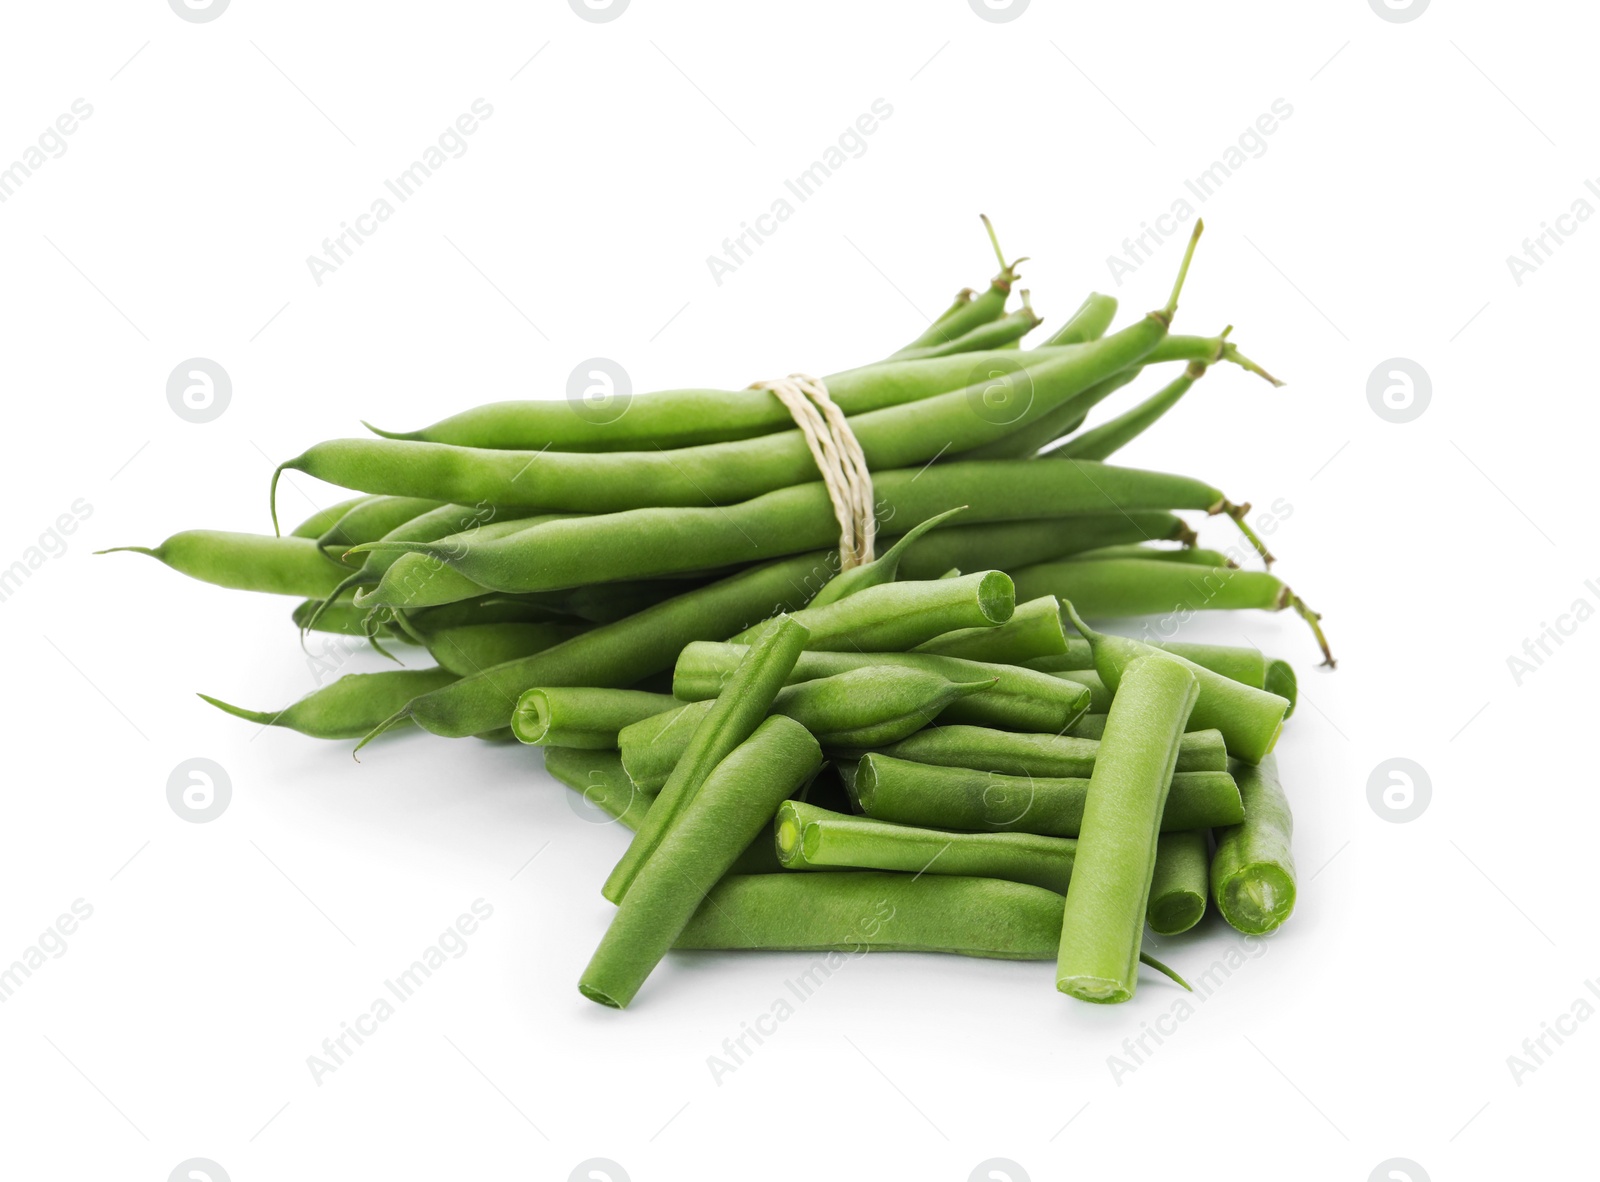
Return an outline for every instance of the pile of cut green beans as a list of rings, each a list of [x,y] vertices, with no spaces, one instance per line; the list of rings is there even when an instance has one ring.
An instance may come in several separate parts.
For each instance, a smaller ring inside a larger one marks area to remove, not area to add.
[[[1118,301],[1097,293],[1039,344],[1022,343],[1041,322],[1019,280],[985,220],[1001,269],[983,292],[966,289],[916,338],[890,355],[824,378],[871,470],[879,540],[870,561],[841,570],[838,519],[805,437],[770,390],[677,389],[639,396],[607,415],[561,400],[501,401],[456,413],[425,428],[316,443],[273,474],[271,536],[192,529],[138,552],[215,586],[295,596],[299,635],[337,634],[391,658],[394,669],[348,674],[279,710],[254,710],[201,694],[214,707],[255,723],[360,743],[403,729],[540,746],[546,771],[634,835],[600,888],[616,909],[578,983],[583,997],[625,1007],[671,950],[915,951],[1055,962],[1058,990],[1089,1002],[1131,999],[1142,963],[1184,985],[1143,943],[1199,929],[1210,909],[1240,933],[1273,933],[1296,904],[1291,815],[1272,754],[1298,694],[1295,667],[1252,648],[1139,640],[1094,629],[1086,620],[1149,616],[1180,622],[1203,610],[1294,610],[1309,626],[1327,667],[1334,663],[1317,614],[1277,576],[1249,509],[1204,479],[1113,464],[1113,457],[1160,421],[1209,370],[1225,365],[1279,384],[1230,340],[1170,331],[1201,228],[1198,223],[1166,304],[1112,332]],[[354,493],[278,534],[278,487],[302,473]],[[1203,550],[1184,512],[1229,519],[1230,548]],[[1099,403],[1169,364],[1149,395],[1104,417]]]

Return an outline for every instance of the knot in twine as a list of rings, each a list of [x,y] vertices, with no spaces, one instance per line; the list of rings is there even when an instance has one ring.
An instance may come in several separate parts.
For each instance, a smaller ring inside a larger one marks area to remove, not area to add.
[[[749,388],[771,391],[788,410],[801,432],[825,483],[840,529],[840,555],[842,572],[873,560],[876,530],[872,484],[864,453],[849,425],[846,415],[832,400],[824,381],[806,373],[793,373],[789,377],[752,383]]]

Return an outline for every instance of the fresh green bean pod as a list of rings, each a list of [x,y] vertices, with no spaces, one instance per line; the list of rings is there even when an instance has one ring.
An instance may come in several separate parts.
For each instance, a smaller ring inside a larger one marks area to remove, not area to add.
[[[1188,717],[1197,728],[1221,730],[1231,756],[1256,764],[1272,750],[1280,733],[1289,702],[1277,695],[1243,684],[1171,652],[1161,654],[1189,669],[1197,680],[1199,699]],[[1120,694],[1120,680],[1133,661],[1160,651],[1133,639],[1094,632],[1085,625],[1070,602],[1063,609],[1093,649],[1096,668],[1102,680],[1116,694]],[[1083,676],[1068,673],[1059,676]]]
[[[917,763],[873,752],[865,755],[857,766],[853,785],[856,802],[868,816],[897,823],[984,832],[1025,832],[1060,837],[1076,837],[1081,832],[1093,776],[1087,779],[1005,775],[976,769]],[[1229,772],[1175,772],[1158,825],[1163,832],[1234,824],[1243,814],[1239,790]],[[1095,766],[1105,757],[1102,744]]]
[[[802,727],[785,717],[766,719],[715,763],[669,822],[648,857],[632,875],[607,932],[579,980],[580,993],[598,1003],[619,1008],[625,1007],[683,930],[706,895],[768,823],[781,802],[821,768],[822,756],[815,740]],[[635,846],[656,828],[658,818],[672,811],[676,776],[648,810],[635,837]],[[757,664],[778,660],[788,635],[804,640],[803,625],[773,633],[776,649],[759,642],[752,651]]]
[[[1015,777],[1054,778],[1089,778],[1099,749],[1098,739],[1056,734],[1027,734],[965,725],[945,725],[923,729],[898,742],[880,747],[876,754],[900,760],[990,772]],[[1188,731],[1180,740],[1176,772],[1227,771],[1227,752],[1220,731]]]
[[[316,539],[350,509],[372,498],[363,494],[318,510],[289,532],[289,536]]]
[[[1047,889],[996,879],[862,871],[827,874],[762,874],[725,877],[713,890],[678,937],[674,947],[686,950],[759,950],[828,952],[830,968],[839,954],[904,951],[949,953],[990,959],[1049,960],[1056,958],[1064,898]],[[1189,988],[1171,969],[1142,953],[1140,960]]]
[[[1159,835],[1146,915],[1149,928],[1159,935],[1175,935],[1192,929],[1204,917],[1208,887],[1209,854],[1207,833],[1201,830],[1164,832]]]
[[[819,482],[790,487],[736,504],[710,508],[656,508],[547,521],[513,534],[446,553],[436,546],[382,542],[358,548],[371,551],[402,547],[445,561],[474,584],[504,592],[530,592],[716,568],[837,545],[838,523],[824,486]],[[885,528],[908,528],[959,505],[967,505],[962,521],[987,522],[1122,511],[1192,509],[1223,511],[1231,503],[1214,487],[1189,478],[1075,461],[1047,465],[992,461],[940,463],[921,471],[898,470],[876,473],[873,484]],[[360,602],[393,607],[417,606],[401,572],[409,560],[401,558]],[[954,565],[980,570],[971,562],[946,562],[940,571]],[[1022,598],[1052,593],[1046,588]]]
[[[1207,365],[1200,361],[1190,362],[1184,373],[1139,404],[1099,426],[1073,436],[1060,447],[1042,454],[1048,458],[1106,460],[1150,427],[1171,409],[1207,371]]]
[[[1057,989],[1072,996],[1096,1003],[1123,1002],[1133,996],[1157,846],[1180,739],[1200,691],[1193,668],[1172,655],[1156,654],[1130,662],[1111,710],[1086,802],[1077,857],[1065,904],[1057,966]]]
[[[442,506],[437,500],[408,497],[371,496],[354,505],[317,537],[318,544],[336,558],[351,546],[383,538],[393,531]]]
[[[993,679],[956,683],[937,673],[888,665],[873,665],[784,687],[773,701],[770,712],[790,717],[804,725],[829,752],[850,751],[891,743],[917,732],[959,698],[991,688]],[[635,783],[647,791],[657,791],[682,757],[699,722],[711,711],[716,698],[675,706],[620,730],[617,739],[625,767]]]
[[[801,655],[790,678],[791,682],[809,681],[865,667],[890,665],[925,670],[956,684],[993,679],[994,686],[955,700],[940,714],[939,721],[965,723],[1032,732],[1063,731],[1087,709],[1088,690],[1071,682],[1014,666],[976,662],[933,654],[807,652]],[[673,692],[679,700],[692,701],[717,696],[728,673],[734,668],[744,653],[743,646],[702,642],[684,645],[674,673]]]
[[[1016,604],[1011,577],[993,570],[947,580],[903,581],[868,588],[822,607],[806,607],[792,616],[810,630],[809,649],[816,651],[902,651],[952,631],[969,628],[992,628],[1011,620]],[[750,644],[772,626],[764,622],[731,638],[733,643]]]
[[[551,776],[579,793],[589,805],[602,811],[629,829],[636,830],[650,806],[652,798],[636,789],[627,776],[615,751],[546,746],[544,767]]]
[[[789,617],[780,617],[772,628],[746,650],[711,710],[695,729],[688,746],[661,791],[656,804],[604,885],[602,893],[611,902],[620,902],[680,817],[689,809],[715,766],[755,732],[793,669],[809,634],[804,625]],[[815,741],[796,724],[792,724],[815,747]]]
[[[344,739],[360,737],[373,729],[414,697],[456,682],[456,675],[442,668],[414,670],[403,669],[361,674],[347,674],[278,711],[255,711],[236,706],[205,694],[196,695],[226,713],[265,726],[285,727],[315,738]]]
[[[1114,319],[1119,302],[1112,296],[1091,292],[1063,327],[1045,341],[1044,346],[1077,344],[1102,337]]]
[[[584,624],[548,622],[502,622],[460,626],[421,633],[427,649],[439,665],[461,676],[469,676],[505,662],[530,656],[548,649],[588,630]]]
[[[1066,891],[1077,843],[1074,839],[1047,837],[1024,833],[954,833],[944,830],[902,825],[838,813],[789,799],[779,805],[775,825],[778,858],[787,870],[858,869],[993,878],[1025,883],[1061,893]]]
[[[992,321],[975,327],[956,337],[938,343],[900,351],[894,358],[901,361],[940,357],[958,354],[1009,348],[1042,322],[1031,306],[1027,291],[1022,291],[1023,306]]]
[[[115,547],[95,553],[133,552],[150,556],[186,576],[224,588],[317,598],[328,595],[349,571],[323,553],[315,540],[293,536],[279,537],[212,530],[191,530],[174,534],[156,547]]]
[[[1193,534],[1183,520],[1168,512],[1136,511],[1105,514],[1089,513],[1036,520],[997,521],[974,526],[952,525],[916,542],[901,561],[901,576],[910,579],[934,578],[951,568],[1012,570],[1126,542],[1150,540],[1192,540]]]
[[[675,699],[666,695],[622,689],[586,687],[550,687],[529,689],[520,696],[510,726],[516,738],[526,744],[570,748],[615,750],[618,746],[618,732],[628,726],[677,706]]]
[[[1027,660],[1065,653],[1067,640],[1062,622],[1059,603],[1053,596],[1046,596],[1018,605],[1009,620],[997,626],[971,627],[943,633],[916,645],[913,650],[1001,664],[1024,664]]]
[[[708,587],[697,589],[612,624],[604,625],[527,658],[492,667],[435,692],[416,697],[389,721],[394,726],[411,719],[431,733],[460,738],[508,727],[520,693],[537,686],[568,685],[631,686],[655,673],[670,670],[680,651],[692,641],[728,635],[770,611],[774,603],[802,606],[816,584],[810,581],[817,570],[826,570],[829,554],[804,555],[742,572]]]
[[[1040,448],[1077,429],[1091,409],[1115,392],[1133,381],[1142,371],[1142,363],[1108,375],[1076,393],[1036,419],[996,439],[958,452],[962,459],[1021,459],[1030,457]]]
[[[992,225],[987,217],[982,217],[983,222],[1001,268],[984,292],[976,295],[967,288],[957,295],[955,302],[912,342],[896,353],[895,357],[954,339],[996,319],[1002,315],[1012,287],[1018,277],[1017,268],[1022,259],[1007,262],[1001,251]]]
[[[1258,649],[1242,646],[1229,646],[1184,642],[1163,642],[1151,646],[1177,655],[1231,679],[1258,689],[1265,687],[1269,661]],[[1037,658],[1023,663],[1029,667],[1044,672],[1088,671],[1095,669],[1093,652],[1089,641],[1075,635],[1067,639],[1065,652],[1058,656]]]
[[[1240,765],[1236,772],[1245,807],[1242,823],[1219,830],[1210,870],[1211,894],[1225,920],[1236,929],[1247,934],[1265,934],[1277,929],[1292,914],[1296,895],[1295,868],[1291,845],[1293,827],[1291,810],[1280,783],[1275,757],[1267,756],[1257,766]]]

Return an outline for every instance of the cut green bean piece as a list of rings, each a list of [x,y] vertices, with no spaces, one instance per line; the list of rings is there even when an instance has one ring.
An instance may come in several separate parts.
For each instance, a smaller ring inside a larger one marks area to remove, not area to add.
[[[919,730],[957,699],[992,687],[993,679],[958,684],[935,672],[889,665],[874,665],[787,686],[775,697],[770,712],[790,717],[804,725],[829,752],[852,751],[894,742]],[[696,727],[713,706],[715,698],[680,705],[622,729],[617,738],[625,766],[635,783],[647,791],[659,790],[683,754]]]
[[[349,573],[347,568],[326,556],[313,539],[290,536],[280,537],[223,531],[193,530],[176,533],[154,548],[131,546],[109,548],[95,553],[133,552],[150,556],[188,577],[225,588],[315,598],[327,596]]]
[[[686,950],[757,950],[826,952],[829,973],[845,962],[843,954],[902,951],[947,953],[992,959],[1049,960],[1056,958],[1064,898],[1047,889],[996,879],[862,871],[827,874],[764,874],[725,877],[710,894],[678,937],[675,947]],[[1139,959],[1187,989],[1182,977],[1142,952]]]
[[[1133,996],[1159,833],[1180,739],[1200,691],[1193,668],[1170,655],[1157,653],[1129,663],[1110,711],[1086,804],[1077,857],[1065,904],[1057,964],[1057,989],[1072,996],[1096,1003],[1124,1002]]]
[[[1176,654],[1161,653],[1192,671],[1199,687],[1199,698],[1189,719],[1197,728],[1221,730],[1231,756],[1256,764],[1272,750],[1278,738],[1289,703],[1282,697],[1235,681]],[[1120,697],[1120,682],[1125,670],[1137,659],[1161,651],[1134,639],[1093,632],[1082,620],[1070,602],[1063,609],[1094,650],[1096,669],[1107,686]],[[1060,674],[1071,678],[1080,674]]]
[[[510,727],[517,738],[526,744],[591,749],[617,749],[618,732],[625,727],[675,706],[677,702],[671,696],[623,689],[586,687],[532,688],[520,696]]]
[[[1295,867],[1291,847],[1293,825],[1289,804],[1281,786],[1275,757],[1268,756],[1255,766],[1240,765],[1236,772],[1244,804],[1243,823],[1219,830],[1210,872],[1211,894],[1225,920],[1236,929],[1247,934],[1265,934],[1276,930],[1293,912],[1296,894]]]
[[[757,729],[794,667],[809,634],[805,626],[790,617],[780,617],[770,629],[744,653],[713,708],[697,726],[686,751],[673,770],[645,822],[605,883],[603,894],[610,901],[619,902],[682,814],[688,809],[715,766]]]
[[[809,630],[808,648],[814,651],[902,651],[950,631],[973,627],[990,628],[1010,620],[1017,605],[1009,575],[991,570],[948,580],[893,582],[866,588],[823,607],[807,607],[792,616]],[[732,638],[733,643],[750,644],[772,625],[763,622]]]
[[[1063,731],[1086,710],[1089,698],[1087,688],[1049,675],[1014,666],[971,661],[926,653],[835,653],[807,651],[799,659],[789,681],[808,681],[874,665],[890,665],[925,670],[958,684],[994,680],[995,685],[952,702],[939,716],[939,722],[955,722],[1031,732]],[[725,678],[743,656],[744,646],[701,642],[684,646],[674,674],[673,693],[679,700],[692,701],[718,696]]]
[[[1147,920],[1151,930],[1160,935],[1175,935],[1192,929],[1204,917],[1208,887],[1209,856],[1207,832],[1199,831],[1164,832],[1159,836],[1147,910]]]
[[[1009,620],[997,626],[967,628],[941,634],[916,646],[914,650],[1002,664],[1022,664],[1030,660],[1065,653],[1067,648],[1067,639],[1063,626],[1059,602],[1052,596],[1045,596],[1018,605]]]
[[[860,760],[852,782],[855,799],[866,815],[890,822],[983,832],[1023,832],[1062,837],[1079,837],[1093,779],[1007,775],[976,769],[917,763],[871,752]],[[1237,823],[1244,815],[1238,788],[1229,772],[1175,772],[1157,823],[1163,832]],[[1095,766],[1105,757],[1101,747]]]
[[[625,1007],[689,922],[704,897],[735,862],[742,850],[767,826],[780,803],[821,768],[822,755],[814,739],[798,724],[781,716],[767,719],[716,763],[677,812],[627,886],[615,916],[580,979],[579,990],[588,999],[617,1008]],[[754,649],[755,665],[772,664],[784,650],[785,634],[804,640],[803,625],[774,632],[777,649],[760,642]],[[676,788],[676,778],[648,810],[635,839],[636,845],[674,805],[668,794]]]
[[[899,742],[881,747],[877,754],[911,762],[980,770],[1009,776],[1055,778],[1086,778],[1091,774],[1099,746],[1098,739],[1056,734],[1026,734],[973,726],[945,725],[926,728]],[[1227,752],[1220,731],[1206,730],[1187,732],[1180,741],[1176,772],[1227,771]]]
[[[845,815],[791,799],[779,805],[775,825],[778,856],[785,868],[795,870],[844,868],[983,877],[1026,883],[1061,893],[1066,891],[1077,841],[1022,833],[961,833],[889,823],[870,818]]]
[[[372,730],[412,698],[455,682],[457,676],[442,668],[415,670],[393,670],[362,674],[348,674],[277,711],[255,711],[236,706],[202,693],[196,696],[225,712],[263,726],[285,727],[315,738],[346,739],[359,737]]]

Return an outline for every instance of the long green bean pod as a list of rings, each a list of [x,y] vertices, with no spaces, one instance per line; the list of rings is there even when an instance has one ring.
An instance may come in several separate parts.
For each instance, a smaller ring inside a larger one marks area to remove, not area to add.
[[[1221,730],[1231,756],[1256,764],[1272,750],[1280,734],[1289,703],[1278,695],[1243,684],[1171,652],[1161,654],[1189,669],[1197,680],[1199,698],[1188,718],[1197,728]],[[1096,669],[1107,686],[1120,696],[1121,681],[1127,668],[1138,659],[1160,651],[1137,640],[1095,632],[1085,625],[1070,602],[1063,609],[1094,650]],[[1107,722],[1107,734],[1111,733],[1111,722]]]
[[[776,624],[748,649],[710,712],[695,729],[688,746],[663,787],[655,805],[605,883],[602,894],[613,903],[621,900],[678,820],[691,806],[713,768],[758,728],[793,669],[809,634],[804,625],[788,617],[780,617]]]
[[[1094,769],[1088,778],[1012,776],[976,769],[918,763],[870,752],[857,765],[853,783],[854,799],[864,813],[877,819],[913,825],[985,832],[1022,832],[1061,837],[1077,837],[1084,822]],[[1244,815],[1238,788],[1229,772],[1175,772],[1158,821],[1160,831],[1175,831],[1236,823]],[[1105,757],[1102,745],[1094,767]]]
[[[1133,997],[1157,844],[1180,738],[1200,691],[1192,667],[1169,655],[1157,654],[1130,663],[1111,709],[1086,804],[1073,876],[1068,888],[1057,963],[1057,989],[1080,999],[1100,1003],[1123,1002]]]
[[[131,546],[109,548],[95,553],[134,552],[155,558],[172,569],[197,580],[225,588],[290,595],[302,598],[321,598],[333,590],[349,571],[324,553],[313,539],[291,536],[278,537],[226,531],[192,530],[174,534],[154,548]]]
[[[1101,425],[1067,439],[1061,447],[1041,453],[1046,458],[1106,460],[1150,427],[1172,408],[1207,371],[1207,364],[1197,361],[1189,364],[1183,373],[1144,401]]]
[[[1032,732],[1063,731],[1086,710],[1090,695],[1084,687],[1033,670],[924,653],[838,653],[809,651],[801,655],[790,678],[794,682],[808,681],[870,666],[890,665],[925,670],[957,684],[993,680],[994,686],[957,699],[942,712],[938,721],[966,723]],[[743,656],[744,646],[703,642],[685,645],[674,672],[673,693],[680,700],[690,701],[718,696],[725,678]]]
[[[416,696],[454,683],[458,676],[442,668],[415,670],[392,670],[361,674],[347,674],[278,711],[259,711],[242,708],[202,693],[196,696],[225,712],[259,725],[284,727],[318,739],[349,739],[365,735]]]
[[[952,568],[1013,570],[1036,564],[1125,543],[1159,540],[1193,541],[1193,533],[1182,519],[1168,512],[1136,511],[1108,513],[1088,513],[1035,520],[996,521],[974,526],[954,525],[917,540],[901,560],[901,576],[910,579],[935,578]]]
[[[986,771],[1009,776],[1045,778],[1086,778],[1091,774],[1099,747],[1098,739],[1056,734],[1030,734],[964,725],[945,725],[925,728],[900,741],[877,748],[880,755],[906,761]],[[1226,771],[1229,763],[1221,733],[1212,729],[1186,732],[1180,740],[1176,772]]]
[[[1209,861],[1207,833],[1202,830],[1193,831],[1163,832],[1159,837],[1147,908],[1147,921],[1152,931],[1160,935],[1174,935],[1190,930],[1203,918],[1206,907]]]
[[[512,733],[522,742],[533,745],[596,749],[617,749],[618,734],[623,728],[677,706],[676,700],[669,695],[610,688],[580,687],[532,688],[521,695],[511,722]]]
[[[993,878],[1025,883],[1064,894],[1071,872],[1077,841],[1022,833],[961,833],[897,824],[839,813],[790,799],[779,805],[774,825],[779,861],[790,870],[848,868]]]
[[[1281,786],[1275,757],[1268,756],[1255,766],[1239,765],[1237,775],[1244,806],[1243,822],[1216,832],[1217,847],[1211,863],[1210,881],[1212,896],[1224,918],[1236,929],[1247,934],[1263,934],[1276,930],[1293,912],[1296,894],[1295,867],[1291,846],[1293,824],[1289,804]]]
[[[743,849],[766,827],[778,805],[820,768],[823,757],[814,739],[799,725],[781,716],[766,719],[714,765],[664,829],[649,856],[632,876],[613,919],[579,982],[580,993],[591,1000],[616,1008],[625,1007],[692,917],[705,896],[734,863]],[[676,775],[646,814],[635,837],[636,846],[672,808]],[[778,658],[785,629],[774,633],[779,649],[759,642],[752,654],[759,664]],[[791,635],[804,639],[804,628],[796,624]]]

